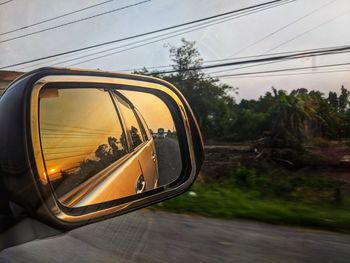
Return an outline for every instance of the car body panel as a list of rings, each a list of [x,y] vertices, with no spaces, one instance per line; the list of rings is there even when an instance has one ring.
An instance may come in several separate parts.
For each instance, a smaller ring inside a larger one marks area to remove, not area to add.
[[[143,150],[137,153],[139,161],[140,162],[143,174],[145,176],[146,186],[146,190],[150,190],[156,188],[158,183],[158,171],[157,158],[153,139],[150,139],[142,149]]]

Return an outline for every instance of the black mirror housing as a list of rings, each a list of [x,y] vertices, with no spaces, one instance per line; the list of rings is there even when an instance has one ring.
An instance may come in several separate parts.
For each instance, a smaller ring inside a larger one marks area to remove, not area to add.
[[[181,93],[172,85],[160,79],[140,75],[116,73],[97,71],[91,71],[51,68],[43,68],[25,74],[11,83],[0,99],[0,174],[9,199],[36,218],[58,229],[70,229],[125,213],[172,198],[184,192],[192,185],[198,174],[204,159],[203,144],[199,128],[189,105]],[[122,89],[150,93],[160,98],[168,107],[173,117],[176,122],[183,166],[180,177],[170,184],[133,196],[81,207],[68,207],[59,202],[54,193],[52,186],[46,176],[39,134],[38,121],[38,97],[41,88],[48,85],[63,85],[68,83],[72,87],[93,83],[107,89]]]

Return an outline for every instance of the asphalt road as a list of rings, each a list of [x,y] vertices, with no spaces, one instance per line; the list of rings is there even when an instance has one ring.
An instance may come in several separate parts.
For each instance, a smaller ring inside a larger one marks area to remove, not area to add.
[[[178,178],[181,172],[182,164],[181,160],[180,149],[177,140],[165,137],[164,139],[154,139],[154,141],[158,158],[159,178],[159,185],[161,186],[170,183]]]
[[[350,236],[344,234],[291,227],[279,226],[247,221],[210,219],[190,216],[143,210],[80,228],[59,236],[30,242],[4,250],[0,254],[0,262],[11,263],[16,262],[80,262],[144,262],[148,263],[169,262],[252,262],[256,263],[273,262],[350,262]]]

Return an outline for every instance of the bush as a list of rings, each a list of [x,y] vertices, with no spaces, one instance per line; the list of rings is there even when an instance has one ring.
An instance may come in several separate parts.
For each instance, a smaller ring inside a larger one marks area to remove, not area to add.
[[[253,191],[259,194],[259,198],[276,198],[286,200],[308,203],[323,202],[330,203],[339,203],[340,200],[339,195],[346,191],[342,189],[342,185],[338,182],[324,175],[311,175],[307,170],[303,171],[296,171],[292,172],[272,165],[261,166],[256,168],[240,167],[233,170],[229,179],[224,183],[225,185],[229,183],[232,187],[247,191]]]

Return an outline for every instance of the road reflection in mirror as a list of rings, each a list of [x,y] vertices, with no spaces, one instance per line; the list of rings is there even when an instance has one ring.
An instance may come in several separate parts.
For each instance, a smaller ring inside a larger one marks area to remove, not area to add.
[[[176,180],[180,175],[182,168],[181,157],[176,128],[171,114],[165,103],[155,95],[133,91],[115,91],[92,88],[54,88],[50,87],[42,90],[40,94],[40,115],[39,124],[43,158],[45,163],[47,176],[58,200],[64,205],[70,207],[78,207],[101,203],[135,195],[166,185]]]

